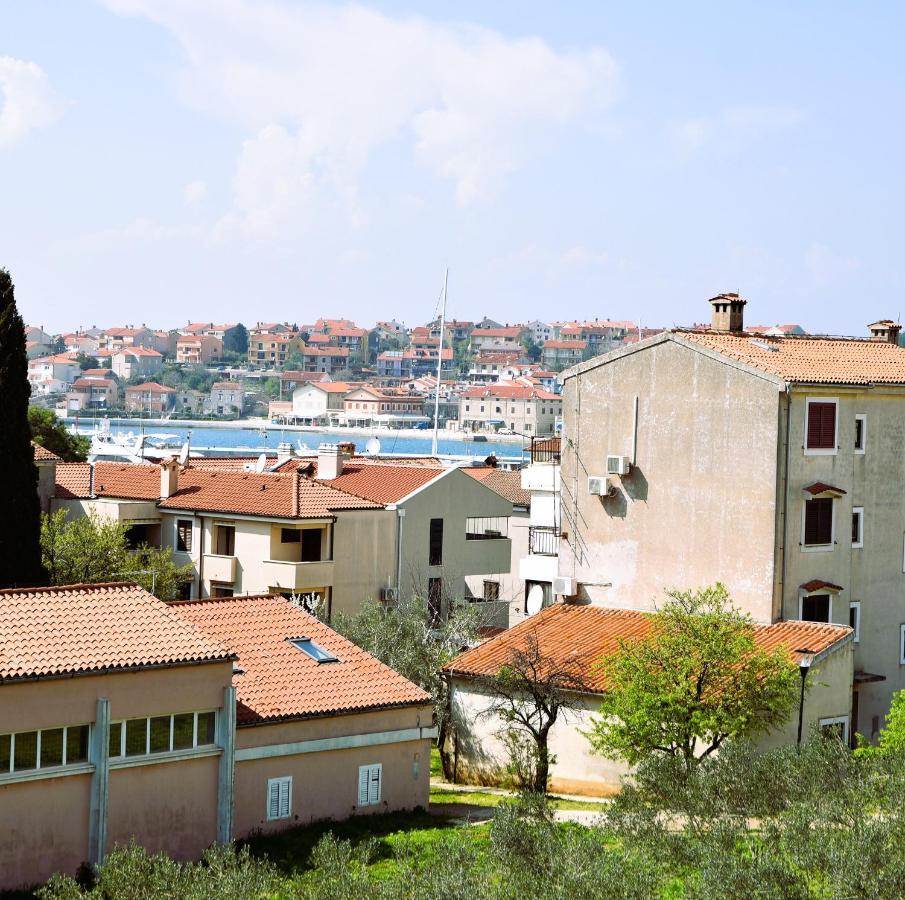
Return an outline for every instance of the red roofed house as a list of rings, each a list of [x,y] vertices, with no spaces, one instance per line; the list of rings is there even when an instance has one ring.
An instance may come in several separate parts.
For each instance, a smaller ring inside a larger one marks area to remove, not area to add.
[[[890,321],[873,322],[868,338],[751,335],[744,327],[745,300],[734,293],[713,297],[711,327],[668,331],[580,364],[563,374],[562,520],[557,593],[602,606],[647,609],[669,588],[724,583],[735,601],[759,622],[806,621],[853,626],[855,633],[855,671],[846,733],[876,737],[894,692],[905,688],[905,567],[902,560],[905,495],[898,482],[905,428],[905,350],[898,346],[899,326]]]
[[[208,845],[301,823],[428,806],[430,740],[435,736],[429,695],[281,597],[254,596],[168,605],[131,583],[0,591],[0,648],[0,701],[0,890],[37,884],[58,871],[73,874],[84,863],[98,864],[114,846],[134,840],[152,852],[164,852],[177,859],[197,859]]]
[[[161,413],[173,410],[177,391],[173,388],[153,382],[147,382],[142,384],[126,386],[125,391],[125,405],[127,409],[135,411]]]
[[[370,386],[361,386],[350,391],[344,398],[344,418],[347,425],[369,426],[376,424],[385,424],[391,427],[401,427],[428,420],[424,413],[424,398],[401,394],[386,393]]]
[[[560,792],[606,795],[618,791],[628,766],[592,754],[586,736],[607,685],[603,673],[594,663],[617,650],[619,641],[642,638],[649,630],[649,614],[638,611],[559,602],[453,659],[442,668],[450,680],[453,731],[458,763],[455,780],[482,783],[497,783],[504,774],[509,755],[500,738],[500,719],[488,711],[492,702],[485,683],[510,661],[515,651],[528,649],[530,639],[536,640],[541,655],[555,667],[570,668],[588,682],[590,690],[578,700],[578,709],[561,714],[550,735],[550,749],[556,758],[551,768],[551,789]],[[816,726],[847,737],[853,664],[853,632],[848,626],[802,622],[782,622],[756,627],[755,640],[764,649],[783,647],[795,661],[809,659],[811,689],[805,700],[803,723],[805,736]],[[795,714],[783,728],[762,738],[757,745],[763,748],[795,743],[799,718]]]
[[[564,339],[560,340],[548,340],[543,347],[542,361],[544,366],[555,371],[559,371],[566,367],[577,364],[584,359],[590,345],[587,340],[579,339]]]
[[[476,328],[471,332],[470,341],[470,352],[474,354],[483,353],[522,351],[522,338],[528,333],[522,326],[493,328]]]
[[[222,339],[211,334],[199,334],[195,335],[184,335],[177,338],[176,343],[176,362],[191,365],[205,365],[222,357],[223,349],[223,343]]]
[[[344,408],[344,399],[352,388],[347,382],[309,382],[298,385],[292,392],[291,406],[289,413],[293,421],[299,424],[314,425],[338,424]]]
[[[497,382],[496,384],[470,388],[459,397],[459,428],[471,431],[492,431],[504,428],[517,433],[532,435],[553,433],[562,410],[561,396],[542,389],[514,383]]]
[[[134,375],[154,375],[162,369],[163,363],[163,356],[159,351],[137,346],[113,352],[110,357],[110,367],[118,377],[126,381]]]

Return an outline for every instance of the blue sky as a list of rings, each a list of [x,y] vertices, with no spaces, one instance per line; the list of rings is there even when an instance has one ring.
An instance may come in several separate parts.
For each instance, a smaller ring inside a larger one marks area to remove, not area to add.
[[[863,334],[866,322],[903,312],[903,73],[901,4],[783,3],[435,2],[309,3],[298,0],[0,0],[0,264],[11,269],[25,319],[58,330],[93,324],[177,325],[188,319],[310,321],[321,315],[346,316],[366,324],[393,316],[414,325],[433,315],[445,264],[450,266],[450,315],[506,321],[598,317],[640,320],[646,325],[688,324],[708,317],[707,297],[736,289],[749,298],[748,321],[768,324],[795,321],[816,332]]]

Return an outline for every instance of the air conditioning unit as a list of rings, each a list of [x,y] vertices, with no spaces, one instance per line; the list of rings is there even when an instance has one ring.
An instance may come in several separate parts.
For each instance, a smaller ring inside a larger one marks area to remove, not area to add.
[[[630,474],[632,465],[629,457],[618,455],[608,455],[606,459],[606,466],[607,474],[622,476]]]
[[[552,589],[554,594],[569,597],[573,596],[577,593],[575,581],[572,577],[554,577],[552,584]]]
[[[395,602],[398,598],[398,593],[396,588],[382,588],[380,592],[380,600],[387,602]]]
[[[593,496],[605,497],[610,496],[615,492],[615,487],[609,477],[605,476],[588,476],[588,493]]]

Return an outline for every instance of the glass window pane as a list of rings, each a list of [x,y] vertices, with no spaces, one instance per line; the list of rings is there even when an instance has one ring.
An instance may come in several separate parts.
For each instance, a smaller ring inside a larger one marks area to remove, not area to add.
[[[0,736],[0,775],[9,771],[11,759],[10,757],[11,751],[11,734],[4,734]]]
[[[121,757],[121,735],[122,723],[117,722],[110,725],[109,740],[109,757]]]
[[[190,749],[193,743],[194,717],[192,713],[186,713],[173,716],[173,750]]]
[[[31,769],[35,769],[37,765],[37,731],[16,734],[14,744],[14,760],[13,765],[14,771],[18,771]]]
[[[43,730],[41,736],[40,767],[60,766],[63,762],[63,728]]]
[[[133,719],[126,722],[126,755],[129,756],[146,754],[147,750],[147,733],[148,719]]]
[[[152,717],[150,723],[150,750],[152,753],[165,752],[169,751],[170,733],[170,716]]]
[[[82,725],[80,726],[71,726],[67,728],[66,737],[66,761],[67,765],[87,761],[88,753],[89,725]]]
[[[214,744],[215,740],[214,728],[215,716],[214,712],[198,713],[198,723],[197,744],[198,746]]]

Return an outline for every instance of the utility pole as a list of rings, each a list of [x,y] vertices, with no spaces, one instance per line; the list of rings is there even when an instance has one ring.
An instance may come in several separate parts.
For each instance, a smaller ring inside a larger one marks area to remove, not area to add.
[[[440,394],[442,375],[442,366],[443,358],[442,354],[444,341],[445,319],[447,301],[448,279],[448,266],[445,271],[443,294],[443,299],[440,318],[440,332],[438,356],[437,376],[437,380],[435,400],[434,423],[432,445],[432,456],[436,456],[438,451],[438,432],[439,414]]]

